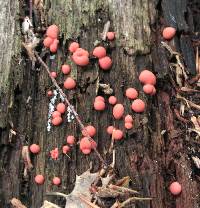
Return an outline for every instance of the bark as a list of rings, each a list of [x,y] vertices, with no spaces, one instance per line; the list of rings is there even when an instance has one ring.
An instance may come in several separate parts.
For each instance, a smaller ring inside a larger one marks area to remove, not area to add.
[[[62,85],[64,77],[60,72],[61,65],[66,62],[72,66],[71,76],[77,80],[78,87],[74,90],[66,93],[70,101],[74,105],[84,124],[93,124],[97,130],[95,140],[98,144],[98,150],[105,159],[109,161],[108,154],[104,151],[109,148],[110,140],[106,132],[106,127],[112,124],[123,129],[123,122],[114,120],[112,114],[112,107],[107,104],[106,111],[100,113],[93,110],[92,104],[96,95],[103,95],[107,98],[99,88],[99,83],[110,84],[119,102],[125,106],[126,112],[134,115],[135,125],[133,130],[125,131],[125,140],[116,143],[116,164],[115,171],[118,178],[129,175],[132,180],[132,188],[139,190],[141,195],[154,197],[151,202],[140,202],[135,204],[137,208],[166,208],[171,207],[194,208],[199,206],[199,192],[198,177],[199,171],[195,169],[190,157],[192,153],[198,151],[198,145],[186,133],[186,125],[179,121],[174,114],[174,109],[179,107],[169,76],[170,72],[167,51],[161,45],[161,30],[164,25],[171,25],[177,28],[178,34],[175,40],[170,43],[177,51],[182,52],[190,74],[195,76],[194,63],[194,52],[191,40],[194,32],[198,31],[200,26],[197,20],[199,13],[194,11],[194,6],[200,8],[198,1],[164,1],[145,0],[137,1],[105,0],[101,1],[97,0],[45,0],[44,5],[47,25],[56,24],[60,27],[60,47],[53,61],[50,53],[46,53],[43,58],[52,71],[57,71],[59,75],[57,79],[58,83]],[[21,45],[22,36],[19,29],[20,23],[18,15],[25,16],[27,12],[27,2],[14,0],[6,2],[0,0],[1,5],[1,12],[0,43],[1,49],[0,82],[0,150],[0,206],[5,207],[11,207],[10,200],[14,197],[20,199],[27,207],[38,208],[47,197],[45,192],[58,191],[68,194],[73,188],[76,176],[87,170],[91,161],[93,162],[93,171],[97,170],[102,166],[95,153],[85,157],[76,146],[69,154],[71,159],[61,154],[58,161],[52,161],[49,156],[49,152],[57,146],[60,150],[65,141],[65,136],[71,134],[77,138],[81,138],[80,129],[75,121],[71,123],[64,122],[60,127],[52,127],[51,131],[47,132],[47,121],[49,100],[46,95],[47,90],[54,88],[44,68],[40,67],[40,71],[31,69],[31,63]],[[92,59],[90,65],[83,69],[73,64],[66,50],[71,40],[77,40],[83,48],[91,52],[96,41],[100,39],[104,25],[109,19],[111,23],[110,31],[116,31],[116,40],[110,43],[103,42],[113,61],[112,69],[108,72],[100,71],[96,61]],[[158,79],[156,96],[152,97],[146,96],[142,91],[142,87],[138,80],[138,75],[143,68],[150,68],[156,72]],[[24,164],[21,155],[22,146],[31,144],[36,143],[40,145],[42,151],[36,156],[31,156],[34,168],[29,174],[28,178],[24,180],[23,173]],[[126,99],[124,93],[127,87],[136,87],[140,92],[139,97],[147,102],[147,111],[142,114],[133,114],[130,108],[131,102]],[[168,186],[174,180],[178,180],[183,186],[182,194],[176,198],[169,193]],[[40,187],[33,182],[35,174],[44,174],[46,183]],[[58,187],[53,186],[51,181],[54,175],[62,178],[62,185]],[[36,28],[41,27],[41,22],[37,20],[38,11],[34,9],[33,18]],[[48,197],[48,199],[62,205],[63,201]],[[9,137],[10,129],[15,130],[17,134]],[[44,54],[39,46],[38,51]],[[188,47],[192,50],[188,53]]]

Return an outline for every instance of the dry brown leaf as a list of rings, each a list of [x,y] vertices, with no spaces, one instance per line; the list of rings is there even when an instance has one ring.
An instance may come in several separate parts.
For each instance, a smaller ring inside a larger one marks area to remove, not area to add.
[[[131,180],[129,176],[125,176],[127,177],[124,177],[121,179],[117,181],[115,185],[125,187],[129,187],[129,184]]]
[[[113,189],[111,190],[115,190],[125,193],[123,192],[127,192],[133,194],[138,194],[139,192],[135,190],[130,189],[125,187],[117,186],[112,184],[108,186],[110,187],[109,188]]]
[[[66,199],[66,203],[65,208],[88,208],[88,207],[83,200],[80,199],[80,195],[84,195],[88,200],[91,200],[92,196],[90,192],[91,183],[92,184],[93,184],[99,176],[99,174],[98,172],[94,173],[90,173],[90,171],[89,170],[80,175],[81,176],[76,176],[76,179],[75,186],[72,192],[68,195],[63,194],[58,192],[55,192],[47,193],[47,195],[55,195],[64,197]]]

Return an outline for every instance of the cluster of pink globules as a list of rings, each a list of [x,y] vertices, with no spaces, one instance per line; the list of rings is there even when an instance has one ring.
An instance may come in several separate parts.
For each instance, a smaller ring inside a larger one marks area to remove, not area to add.
[[[112,66],[112,60],[107,54],[106,49],[102,46],[98,46],[94,48],[91,54],[86,50],[80,47],[79,43],[73,41],[69,46],[68,50],[71,54],[71,60],[77,65],[81,67],[87,66],[90,62],[90,56],[97,57],[100,69],[105,71],[109,70]],[[128,114],[124,116],[124,106],[118,102],[117,98],[113,95],[108,98],[108,103],[113,106],[113,115],[114,119],[119,120],[124,117],[124,127],[128,130],[134,127],[134,121],[132,116]],[[79,147],[83,154],[90,154],[92,150],[97,147],[97,143],[92,139],[96,133],[96,128],[91,125],[87,125],[82,131],[83,138],[80,141]],[[146,94],[153,95],[156,93],[155,85],[156,83],[156,77],[151,71],[147,70],[143,70],[139,77],[140,82],[144,84],[143,90]],[[56,53],[58,49],[58,38],[59,30],[56,25],[51,25],[47,30],[46,37],[44,40],[44,46],[50,49],[51,53]],[[136,89],[131,87],[126,90],[125,94],[128,99],[133,100],[131,107],[132,110],[137,113],[141,113],[145,111],[145,102],[138,98],[138,93]],[[51,116],[51,121],[54,126],[59,126],[63,121],[62,115],[66,112],[67,106],[66,104],[61,102],[57,104],[56,109]],[[71,77],[69,75],[71,71],[71,66],[68,64],[64,64],[60,67],[63,74],[68,76],[63,83],[63,87],[67,90],[71,90],[75,89],[77,84],[75,80]],[[113,126],[109,126],[107,129],[107,133],[112,136],[113,140],[121,140],[123,137],[123,131]],[[95,110],[100,111],[105,110],[106,106],[105,98],[101,96],[96,96],[93,106]],[[75,145],[76,141],[75,137],[72,135],[68,135],[70,136],[66,136],[66,142],[67,144],[62,147],[63,154],[67,154],[70,150],[73,145]],[[57,160],[59,156],[59,152],[58,147],[50,151],[50,155],[52,159]],[[42,175],[37,175],[35,178],[35,182],[39,184],[43,184],[45,180]],[[107,39],[111,41],[115,39],[115,32],[107,32]],[[40,150],[39,145],[33,144],[35,147],[30,148],[31,152],[37,154]],[[52,183],[56,185],[60,185],[61,181],[59,177],[54,177]],[[56,79],[57,73],[52,70],[51,76]],[[54,94],[50,89],[46,94],[50,97]],[[91,138],[87,138],[89,134]]]

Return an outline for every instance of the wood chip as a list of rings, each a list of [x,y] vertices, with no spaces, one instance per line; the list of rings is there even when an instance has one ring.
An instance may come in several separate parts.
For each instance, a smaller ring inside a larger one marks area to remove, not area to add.
[[[12,198],[10,201],[13,207],[16,208],[28,208],[26,206],[21,203],[21,201],[16,198]]]

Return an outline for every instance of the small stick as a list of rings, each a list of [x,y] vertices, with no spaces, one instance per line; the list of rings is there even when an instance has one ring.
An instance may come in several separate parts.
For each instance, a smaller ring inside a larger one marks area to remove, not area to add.
[[[125,207],[125,206],[133,201],[137,201],[135,200],[140,201],[152,200],[152,198],[144,198],[136,197],[132,197],[128,199],[121,204],[120,207],[121,208]]]
[[[111,142],[109,149],[109,153],[111,153],[113,149],[114,145],[114,139],[113,132],[116,130],[114,129],[112,133]]]
[[[200,78],[200,73],[195,76],[195,77],[188,81],[190,83],[188,84],[193,84],[199,80]]]
[[[196,50],[196,71],[198,75],[200,73],[199,64],[199,50],[197,45]]]
[[[33,4],[32,0],[29,0],[29,17],[32,24],[32,16]]]
[[[68,195],[58,192],[48,192],[50,193],[46,193],[45,195],[49,195],[49,196],[53,195],[57,196],[61,196],[65,198],[67,198]]]
[[[84,130],[86,132],[87,136],[90,141],[94,141],[93,140],[88,133],[87,129],[85,127],[80,119],[79,115],[78,114],[75,110],[73,104],[72,106],[68,99],[66,95],[63,91],[59,86],[56,81],[55,78],[52,77],[48,66],[46,64],[40,57],[36,51],[35,54],[35,55],[38,60],[43,66],[46,70],[54,85],[58,90],[63,97],[64,97],[65,101],[70,109],[74,115],[77,121],[81,128],[81,130]],[[102,163],[107,167],[107,165],[104,160],[100,154],[95,147],[94,150],[97,155]]]
[[[109,31],[110,25],[110,21],[107,21],[105,25],[104,26],[103,32],[102,35],[102,40],[105,41],[106,40],[107,32]]]
[[[109,166],[113,169],[114,169],[115,163],[116,158],[115,149],[113,149],[113,160],[111,165]]]
[[[182,117],[181,116],[178,110],[176,109],[174,109],[175,114],[177,118],[181,121],[185,123],[189,123],[190,122],[186,119]]]
[[[128,192],[134,194],[139,194],[139,192],[128,188],[115,185],[111,184],[110,183],[109,188],[110,188],[114,190],[120,191],[123,192]]]

